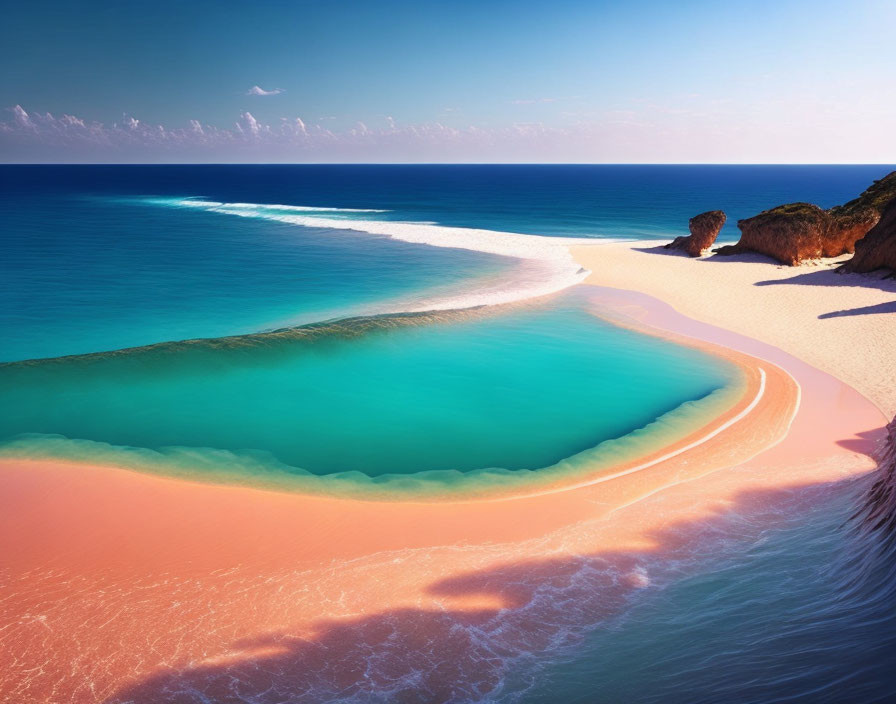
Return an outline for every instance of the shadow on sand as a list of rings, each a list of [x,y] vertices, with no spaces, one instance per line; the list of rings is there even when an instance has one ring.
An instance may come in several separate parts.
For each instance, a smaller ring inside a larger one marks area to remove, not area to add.
[[[786,266],[762,254],[748,252],[724,256],[715,254],[711,252],[701,257],[691,257],[685,251],[677,249],[668,249],[663,245],[642,247],[632,247],[632,251],[647,254],[652,254],[687,258],[701,264],[714,263],[726,264],[731,263],[762,263],[780,267]]]
[[[865,274],[848,273],[836,271],[835,265],[823,265],[808,271],[801,267],[793,267],[794,275],[783,279],[773,279],[755,282],[755,286],[797,285],[833,287],[855,287],[874,288],[893,294],[896,298],[896,278],[884,271]],[[785,265],[761,254],[744,253],[730,256],[711,255],[694,260],[701,263],[763,263],[777,267],[791,269]],[[819,319],[877,314],[896,313],[896,300],[873,305],[829,312],[818,315]],[[686,253],[680,250],[666,249],[661,245],[634,249],[643,253],[688,257]]]
[[[162,672],[126,688],[107,700],[106,704],[173,702],[177,704],[251,702],[255,704],[345,702],[392,702],[399,703],[492,701],[502,698],[504,678],[534,672],[540,657],[573,648],[591,630],[621,614],[637,592],[645,594],[713,559],[727,545],[727,553],[754,540],[763,530],[808,505],[817,504],[832,488],[827,484],[802,488],[743,492],[734,502],[721,502],[701,520],[671,524],[660,532],[647,536],[647,547],[634,550],[607,549],[595,554],[513,563],[480,572],[465,574],[432,584],[428,593],[449,603],[452,598],[486,597],[489,607],[470,610],[404,608],[343,621],[319,623],[313,638],[299,638],[284,630],[234,644],[235,655],[222,664],[203,664]],[[817,688],[838,678],[833,655],[817,652],[807,669],[798,671],[801,661],[783,662],[780,653],[756,660],[744,672],[743,688],[758,686],[753,676],[760,672],[786,672],[794,679],[790,685]],[[852,448],[869,449],[871,437],[847,441]],[[798,675],[808,678],[801,686]]]
[[[892,293],[896,298],[896,280],[882,273],[858,274],[837,272],[829,268],[824,268],[816,270],[797,274],[786,279],[761,281],[756,282],[755,286],[799,285],[833,287],[852,287],[875,288],[885,292]],[[827,319],[853,316],[892,313],[896,312],[896,300],[873,305],[827,312],[819,315],[818,319]]]
[[[830,312],[817,316],[821,319],[825,319],[837,317],[841,317],[863,315],[887,313],[896,313],[896,301],[884,303],[856,308]]]

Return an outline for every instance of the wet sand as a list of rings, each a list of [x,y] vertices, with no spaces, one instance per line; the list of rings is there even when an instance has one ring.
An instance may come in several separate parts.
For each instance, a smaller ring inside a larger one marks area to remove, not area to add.
[[[533,495],[425,503],[352,500],[191,483],[110,468],[50,462],[0,461],[0,554],[4,555],[0,609],[0,700],[24,702],[201,701],[196,691],[220,701],[324,701],[338,696],[365,701],[442,701],[479,698],[499,688],[506,673],[555,648],[571,645],[584,631],[619,613],[638,590],[655,588],[819,500],[839,483],[875,467],[869,456],[886,420],[874,404],[840,381],[767,344],[684,317],[667,304],[639,293],[602,288],[596,314],[702,345],[740,365],[745,374],[744,395],[735,408],[674,446],[604,474],[550,487]]]

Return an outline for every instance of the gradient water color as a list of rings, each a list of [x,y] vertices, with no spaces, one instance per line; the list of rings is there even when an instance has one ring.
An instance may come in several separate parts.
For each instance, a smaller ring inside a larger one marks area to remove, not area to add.
[[[681,436],[725,406],[738,391],[738,376],[729,366],[699,352],[605,323],[562,252],[563,238],[664,237],[683,233],[688,216],[712,207],[729,211],[728,240],[735,220],[782,201],[844,202],[888,170],[884,167],[0,167],[4,185],[0,214],[6,257],[1,285],[0,430],[3,455],[74,458],[201,479],[380,498],[528,485],[599,468]],[[834,492],[813,511],[770,531],[744,525],[749,545],[697,556],[697,562],[643,575],[648,585],[613,623],[576,630],[577,647],[521,659],[494,698],[497,702],[718,701],[720,694],[743,701],[795,700],[888,701],[893,695],[892,550],[848,525],[857,503],[850,492]],[[577,628],[590,621],[571,604],[556,628]],[[548,276],[557,292],[533,299],[533,284]],[[550,584],[543,598],[562,600],[564,584]],[[594,567],[584,560],[576,578]]]
[[[0,166],[0,228],[5,246],[0,298],[0,362],[94,352],[171,340],[241,334],[354,315],[513,300],[519,288],[556,287],[577,281],[578,272],[554,256],[563,249],[532,237],[532,245],[510,242],[494,257],[494,231],[553,237],[666,238],[686,232],[687,218],[703,210],[721,208],[730,216],[719,240],[736,238],[736,220],[782,202],[805,199],[826,206],[846,201],[889,170],[879,166],[337,166]],[[190,202],[251,205],[240,218],[203,207],[181,205]],[[363,233],[343,228],[350,221],[372,225]],[[412,242],[443,243],[449,247],[413,247]],[[272,211],[270,205],[303,210]],[[437,225],[476,232],[440,230]],[[512,254],[536,257],[519,261]],[[451,249],[453,243],[475,249]]]
[[[362,487],[375,481],[378,489],[477,488],[548,479],[642,454],[689,432],[738,400],[739,374],[732,366],[701,352],[610,325],[594,317],[587,293],[577,291],[544,301],[499,309],[359,318],[251,336],[159,345],[124,351],[0,365],[3,402],[0,414],[0,452],[18,455],[48,453],[134,467],[227,479],[310,489]],[[312,479],[339,479],[338,486]]]

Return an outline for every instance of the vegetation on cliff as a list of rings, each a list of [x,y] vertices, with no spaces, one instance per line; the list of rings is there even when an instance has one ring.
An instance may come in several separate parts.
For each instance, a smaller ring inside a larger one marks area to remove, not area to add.
[[[844,271],[862,273],[884,268],[888,268],[896,272],[896,199],[893,199],[883,213],[878,223],[860,240],[855,244],[855,255],[840,268]]]
[[[716,253],[724,255],[746,252],[756,252],[765,254],[789,265],[798,265],[804,261],[824,257],[835,257],[856,251],[857,244],[876,226],[888,205],[896,200],[896,170],[874,183],[858,197],[845,204],[826,210],[810,203],[792,203],[778,206],[737,222],[743,236],[736,244],[719,248]]]

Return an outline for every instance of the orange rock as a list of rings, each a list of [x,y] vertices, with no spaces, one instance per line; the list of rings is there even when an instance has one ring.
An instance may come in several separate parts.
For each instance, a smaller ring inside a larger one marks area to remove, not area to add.
[[[894,199],[886,209],[877,224],[860,240],[855,245],[855,256],[843,265],[842,270],[861,273],[868,272],[883,268],[888,268],[896,271],[896,199]]]
[[[796,265],[807,259],[821,258],[823,250],[822,241],[831,219],[827,212],[817,206],[807,203],[791,203],[765,211],[751,218],[738,221],[738,226],[742,233],[741,238],[736,244],[723,247],[717,250],[717,254],[726,255],[747,252],[756,252],[768,255],[786,264]]]
[[[721,209],[702,213],[693,217],[689,221],[690,235],[678,237],[664,247],[668,248],[685,250],[692,257],[699,257],[712,246],[726,220],[726,215]]]

